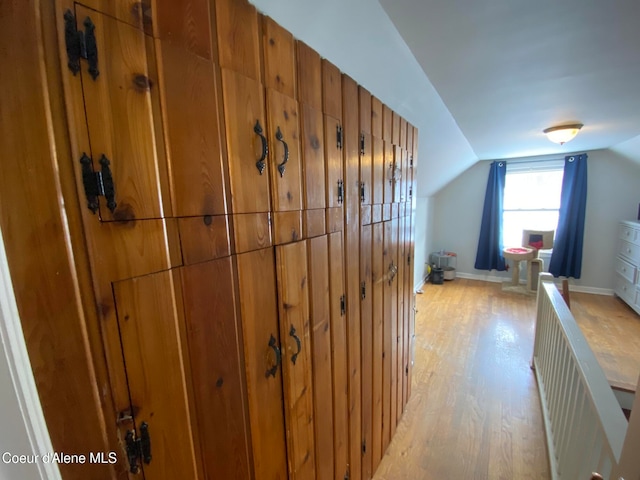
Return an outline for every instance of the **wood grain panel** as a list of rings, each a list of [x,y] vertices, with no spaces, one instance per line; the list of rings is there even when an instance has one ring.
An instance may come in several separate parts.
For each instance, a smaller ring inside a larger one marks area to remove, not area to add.
[[[299,39],[296,43],[297,55],[297,67],[298,89],[299,102],[321,112],[323,111],[322,94],[322,65],[320,55],[314,50]]]
[[[302,193],[300,143],[300,122],[298,110],[298,102],[291,97],[282,94],[272,89],[267,89],[267,106],[269,131],[270,159],[269,163],[273,211],[281,211],[302,210]],[[277,140],[278,132],[282,133],[282,140]],[[278,169],[281,165],[284,169],[282,173]]]
[[[310,322],[309,315],[307,253],[306,242],[302,241],[276,247],[276,265],[278,292],[278,304],[282,349],[283,380],[285,399],[285,416],[288,448],[289,480],[314,480],[316,471],[315,463],[313,399]],[[296,338],[300,341],[299,348]]]
[[[278,245],[297,241],[303,239],[302,211],[294,211],[290,212],[275,212],[272,214],[273,222],[273,239],[274,245]]]
[[[151,479],[172,479],[186,475],[190,478],[196,478],[196,462],[189,418],[195,413],[188,410],[187,389],[183,368],[182,357],[188,352],[182,352],[178,335],[176,301],[174,297],[173,275],[169,271],[113,283],[113,292],[118,310],[118,323],[122,345],[122,354],[126,365],[131,404],[137,429],[146,421],[152,439],[153,457],[151,463],[144,465],[145,477]],[[181,448],[173,448],[177,444]]]
[[[260,83],[262,82],[261,65],[261,56],[259,35],[258,16],[256,9],[246,0],[216,0],[211,10],[216,27],[220,67],[233,71],[250,78]]]
[[[267,88],[271,88],[293,99],[297,99],[296,70],[296,64],[295,41],[293,35],[269,17],[262,16],[262,41],[264,56],[264,83]]]
[[[242,254],[237,256],[238,290],[244,347],[244,357],[253,459],[256,480],[287,480],[287,461],[285,431],[283,386],[282,371],[277,359],[276,353],[280,348],[282,340],[279,332],[274,249],[269,248]],[[269,345],[273,337],[273,346]]]
[[[326,59],[322,59],[322,76],[323,98],[323,112],[328,115],[342,122],[342,76],[340,70],[336,66]]]
[[[342,126],[339,120],[329,115],[324,115],[324,132],[325,136],[326,170],[325,174],[327,189],[327,208],[341,207],[344,204],[345,190],[343,179],[343,141],[338,143],[339,131],[342,131]],[[341,199],[339,193],[342,188],[342,194]]]
[[[363,87],[359,85],[359,118],[360,132],[362,133],[371,134],[372,108],[372,103],[371,96],[370,92]]]
[[[321,209],[326,207],[325,161],[324,121],[322,112],[306,104],[301,104],[300,106],[302,113],[301,123],[302,139],[302,168],[304,209]]]
[[[401,132],[400,131],[400,121],[401,117],[395,112],[392,112],[392,118],[391,116],[392,126],[391,132],[392,136],[392,143],[396,146],[401,146],[400,139]]]
[[[361,208],[361,224],[364,225],[368,225],[372,223],[372,210],[371,205],[362,205]]]
[[[163,115],[173,210],[174,216],[218,215],[226,213],[226,205],[223,166],[226,161],[226,154],[222,144],[219,115],[222,110],[221,100],[217,94],[220,81],[219,72],[210,61],[191,53],[183,47],[167,41],[157,42],[159,54],[160,87],[163,107]]]
[[[159,170],[166,168],[156,149],[157,134],[155,130],[152,95],[151,91],[156,91],[158,82],[149,66],[153,54],[153,46],[148,54],[144,33],[130,25],[77,5],[75,17],[83,19],[90,17],[95,27],[95,35],[98,51],[105,53],[100,57],[99,74],[96,80],[92,79],[85,67],[81,69],[86,118],[91,144],[91,152],[85,152],[92,157],[94,170],[102,170],[100,160],[103,155],[108,159],[115,187],[115,209],[112,214],[105,201],[100,200],[100,216],[103,221],[154,218],[163,216],[161,184]]]
[[[345,230],[344,229],[344,216],[342,207],[332,208],[326,209],[327,229],[327,233],[331,233]]]
[[[122,22],[126,23],[151,35],[154,30],[154,17],[150,2],[142,2],[134,0],[86,0],[81,3],[92,9],[101,12]]]
[[[399,143],[400,147],[406,150],[407,148],[407,121],[402,117],[400,117],[399,136]]]
[[[404,218],[405,271],[404,286],[404,306],[405,304],[403,323],[404,321],[403,356],[404,373],[403,382],[403,410],[406,405],[410,396],[410,369],[412,345],[412,337],[413,333],[411,325],[413,318],[413,299],[414,295],[413,274],[413,264],[414,254],[411,244],[411,230],[412,226],[410,212],[409,210]]]
[[[389,281],[388,271],[393,259],[393,249],[392,245],[393,237],[393,230],[391,221],[387,221],[383,223],[384,227],[384,240],[382,273],[383,289],[383,345],[382,356],[383,360],[382,379],[382,433],[381,454],[385,453],[390,441],[391,422],[392,374],[392,340],[393,332],[392,327],[393,319],[392,314],[393,310],[392,299],[392,282]]]
[[[383,107],[382,103],[379,99],[372,95],[371,110],[371,132],[372,136],[383,139]]]
[[[243,253],[268,247],[273,245],[272,236],[271,216],[267,213],[257,213],[255,214],[237,214],[232,216],[230,221],[233,228],[233,233],[232,237],[235,246],[234,253]]]
[[[365,292],[361,299],[361,331],[362,393],[362,439],[363,443],[362,458],[362,480],[367,480],[371,478],[373,472],[372,467],[372,446],[373,442],[372,435],[373,407],[373,349],[372,272],[372,226],[368,225],[361,228],[360,266],[361,282]]]
[[[414,149],[413,140],[413,133],[414,127],[409,122],[407,125],[407,147],[406,147],[410,154],[413,153]]]
[[[393,159],[393,167],[392,171],[393,181],[393,203],[397,203],[401,201],[401,190],[402,182],[401,178],[402,170],[402,165],[403,157],[402,150],[397,144],[393,148],[394,152]]]
[[[382,205],[376,204],[378,205],[372,205],[372,210],[371,219],[372,223],[378,223],[382,221],[382,211],[383,205]]]
[[[363,144],[365,149],[360,151],[360,185],[361,203],[365,205],[371,205],[372,201],[372,187],[373,183],[372,168],[372,138],[370,134],[364,133],[361,138],[361,149]]]
[[[377,223],[372,226],[372,271],[371,275],[372,289],[372,366],[372,429],[371,434],[372,438],[371,447],[372,472],[375,472],[382,458],[383,414],[383,370],[384,360],[383,356],[384,318],[383,313],[384,283],[384,265],[383,261],[384,237],[384,223]]]
[[[302,212],[303,218],[303,233],[305,239],[327,234],[325,209],[316,209],[314,210],[305,210]]]
[[[349,389],[348,352],[346,314],[341,308],[341,297],[345,296],[344,276],[343,236],[341,232],[336,232],[329,235],[330,296],[331,302],[331,320],[333,371],[334,438],[335,464],[335,478],[343,478],[348,468],[350,460],[349,441]]]
[[[222,259],[182,268],[181,274],[191,370],[205,470],[208,478],[250,478],[250,458],[247,410],[241,363],[241,330],[237,320],[237,299],[235,295],[235,280],[230,256]],[[167,374],[160,369],[160,376]],[[165,356],[166,351],[158,350]]]
[[[265,113],[263,88],[257,81],[224,68],[221,72],[224,105],[226,141],[228,152],[228,162],[231,196],[231,210],[234,214],[241,213],[268,212],[270,208],[269,163],[271,156],[267,155],[264,160],[264,165],[260,169],[258,163],[262,156],[262,140],[254,129],[258,126],[264,137],[268,137]],[[269,142],[268,147],[273,147]]]
[[[382,215],[383,221],[387,221],[391,219],[391,204],[383,204],[382,207]]]
[[[383,117],[382,124],[383,132],[382,137],[385,142],[392,143],[393,138],[392,137],[392,124],[393,112],[388,106],[383,104]]]
[[[393,192],[394,148],[391,142],[385,141],[384,144],[384,149],[383,194],[383,198],[384,204],[389,204],[394,201]]]
[[[349,260],[346,265],[348,371],[349,375],[349,435],[350,439],[349,450],[350,480],[361,480],[361,391],[360,368],[360,332],[359,289],[360,275],[358,263]],[[359,152],[358,93],[357,84],[349,77],[343,74],[343,116],[344,155],[345,209],[345,258],[350,259],[359,258],[359,227],[360,223],[359,212]]]
[[[373,136],[372,139],[372,164],[371,203],[374,204],[382,204],[384,201],[384,175],[385,171],[384,166],[384,141],[380,138]]]
[[[404,404],[405,366],[404,360],[405,356],[404,350],[405,346],[405,308],[408,308],[405,304],[406,277],[405,276],[406,264],[405,243],[404,239],[405,227],[405,217],[400,216],[397,220],[398,230],[397,252],[398,262],[398,272],[396,277],[397,289],[397,334],[396,338],[397,350],[397,388],[395,393],[397,400],[397,407],[395,421],[397,425],[402,417]]]
[[[216,216],[192,217],[178,219],[178,223],[183,261],[184,265],[188,265],[226,256],[231,255],[231,245],[229,235],[229,230],[226,216]]]
[[[155,14],[154,36],[179,46],[205,59],[216,60],[217,54],[212,57],[211,48],[211,41],[209,4],[208,0],[189,0],[177,2],[170,0],[153,0],[152,14]],[[140,6],[146,2],[137,3],[138,9],[145,8]]]
[[[390,280],[390,304],[391,312],[390,318],[391,330],[391,347],[390,351],[391,357],[391,374],[390,372],[391,387],[390,396],[391,394],[389,425],[391,440],[395,434],[397,423],[397,412],[398,406],[397,399],[398,383],[399,379],[397,374],[398,370],[398,344],[397,340],[398,336],[398,287],[399,279],[396,273]],[[389,223],[391,223],[389,244],[391,263],[398,268],[398,219],[392,219]]]
[[[313,386],[314,404],[315,432],[316,475],[317,480],[330,480],[334,478],[334,427],[332,367],[332,340],[329,281],[329,256],[328,239],[325,235],[308,240],[309,278],[309,301],[311,324],[311,343],[313,369]]]

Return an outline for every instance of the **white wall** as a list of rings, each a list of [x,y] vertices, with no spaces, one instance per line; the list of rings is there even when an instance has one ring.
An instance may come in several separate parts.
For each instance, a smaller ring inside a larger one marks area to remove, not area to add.
[[[578,280],[571,280],[571,284],[588,291],[592,289],[606,293],[613,289],[613,263],[615,255],[618,221],[624,219],[636,219],[640,199],[640,166],[610,150],[588,151],[588,186],[583,257],[582,278]],[[474,165],[440,191],[434,198],[433,250],[444,249],[458,253],[458,272],[474,275],[509,278],[509,273],[480,271],[473,267],[475,259],[485,192],[490,162],[484,161]]]

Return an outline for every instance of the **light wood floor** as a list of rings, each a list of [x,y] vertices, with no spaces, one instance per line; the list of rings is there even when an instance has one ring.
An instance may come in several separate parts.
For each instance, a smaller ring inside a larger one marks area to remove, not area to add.
[[[479,479],[550,479],[540,404],[534,375],[530,367],[534,332],[535,298],[502,291],[499,284],[457,279],[442,285],[425,285],[423,295],[417,295],[416,339],[412,397],[394,438],[374,478],[378,480]]]
[[[425,285],[423,294],[417,296],[416,345],[412,397],[394,438],[375,476],[374,480],[511,479],[550,479],[539,397],[533,372],[530,368],[535,320],[535,297],[502,291],[499,284],[460,279],[441,285]],[[640,369],[640,318],[617,298],[574,293],[571,297],[572,311],[610,379],[635,385]]]

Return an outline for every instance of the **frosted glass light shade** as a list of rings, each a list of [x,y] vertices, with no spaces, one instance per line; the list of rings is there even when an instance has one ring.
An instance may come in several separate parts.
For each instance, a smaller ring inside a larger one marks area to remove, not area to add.
[[[561,145],[573,139],[577,134],[583,125],[581,124],[571,124],[573,125],[568,125],[553,127],[548,128],[543,131],[546,135],[549,140],[553,142]]]

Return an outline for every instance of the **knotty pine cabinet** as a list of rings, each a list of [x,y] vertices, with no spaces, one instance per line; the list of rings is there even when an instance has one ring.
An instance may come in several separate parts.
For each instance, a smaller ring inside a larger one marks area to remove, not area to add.
[[[234,478],[241,479],[368,479],[373,475],[390,441],[409,396],[412,331],[412,222],[409,192],[413,192],[411,153],[417,151],[417,135],[412,127],[336,67],[243,0],[170,2],[158,0],[147,3],[57,0],[55,8],[64,109],[74,175],[77,196],[83,206],[80,215],[92,284],[82,288],[95,304],[103,348],[92,357],[105,363],[109,393],[101,404],[110,429],[117,430],[117,478],[176,479]]]

